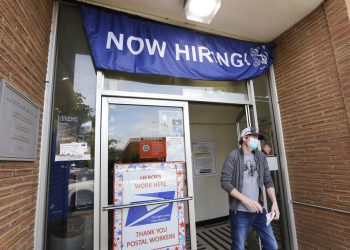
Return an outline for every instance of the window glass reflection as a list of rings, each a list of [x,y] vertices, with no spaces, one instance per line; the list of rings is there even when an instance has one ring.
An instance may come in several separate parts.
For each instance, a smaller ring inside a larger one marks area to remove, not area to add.
[[[258,77],[254,79],[253,78],[254,85],[254,89],[255,97],[260,97],[269,98],[270,96],[268,85],[269,85],[269,81],[267,73],[264,73]]]
[[[256,102],[257,118],[258,118],[259,128],[260,131],[265,137],[264,141],[262,141],[261,146],[262,151],[267,155],[271,172],[271,175],[274,181],[276,192],[276,196],[279,206],[283,207],[283,198],[282,200],[283,191],[282,184],[279,171],[275,170],[279,170],[278,159],[278,149],[277,145],[276,136],[273,113],[273,109],[271,101],[271,97],[269,85],[269,78],[267,72],[257,78],[253,79]],[[284,244],[283,238],[286,234],[283,227],[284,222],[283,219],[287,215],[283,215],[283,211],[281,211],[281,216],[279,221],[272,222],[273,229],[280,249],[282,249]],[[268,200],[268,206],[271,206],[269,198]]]
[[[71,6],[61,5],[59,16],[57,48],[54,88],[54,99],[52,117],[51,148],[51,155],[49,164],[50,170],[48,194],[47,217],[46,249],[93,249],[93,219],[94,197],[94,137],[95,107],[96,75],[83,29],[78,9]]]
[[[108,214],[108,229],[109,249],[117,249],[121,245],[137,248],[143,247],[147,249],[162,248],[166,246],[177,246],[181,248],[190,243],[186,236],[189,231],[187,202],[162,202],[170,200],[187,197],[185,152],[184,137],[183,110],[177,107],[133,105],[119,105],[109,104],[108,135],[108,173],[109,177],[108,186],[108,196],[109,204],[120,205],[128,205],[143,202],[161,202],[158,204],[146,205],[140,205],[130,208],[118,209]]]
[[[267,101],[256,101],[257,116],[258,116],[259,129],[260,131],[265,137],[264,141],[262,141],[261,147],[263,150],[266,144],[270,148],[272,148],[270,150],[266,150],[266,154],[271,156],[276,155],[276,144],[274,140],[274,128],[272,122],[272,118],[270,112],[270,103]]]
[[[122,72],[106,72],[106,76],[104,88],[108,90],[112,90],[143,93],[177,95],[187,97],[193,100],[195,99],[206,98],[207,101],[220,99],[222,100],[235,98],[235,99],[243,101],[248,100],[246,81],[214,81],[196,80],[181,78],[176,78],[158,75],[133,74]]]

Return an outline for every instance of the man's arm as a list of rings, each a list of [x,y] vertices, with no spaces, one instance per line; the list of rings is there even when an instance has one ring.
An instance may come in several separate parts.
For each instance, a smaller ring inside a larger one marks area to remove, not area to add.
[[[266,189],[267,192],[272,203],[271,209],[271,213],[272,212],[275,214],[274,219],[274,220],[278,220],[280,216],[280,214],[276,198],[275,189],[274,187],[270,187]]]
[[[235,187],[230,193],[230,195],[237,199],[241,201],[245,207],[246,207],[252,212],[261,213],[262,211],[262,206],[257,202],[252,200],[238,191]]]
[[[235,163],[230,153],[227,157],[223,165],[223,170],[222,168],[220,180],[222,189],[229,193],[235,188],[232,184],[232,180],[235,167]]]

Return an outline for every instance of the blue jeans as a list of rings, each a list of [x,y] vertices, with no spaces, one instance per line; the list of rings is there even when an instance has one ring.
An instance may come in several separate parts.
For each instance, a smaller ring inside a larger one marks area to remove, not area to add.
[[[254,213],[237,211],[237,212],[230,211],[231,236],[232,241],[231,250],[245,250],[245,241],[246,241],[251,228],[255,229],[261,240],[262,244],[264,250],[278,250],[278,245],[273,232],[271,225],[266,226],[266,212],[264,208],[263,213]]]

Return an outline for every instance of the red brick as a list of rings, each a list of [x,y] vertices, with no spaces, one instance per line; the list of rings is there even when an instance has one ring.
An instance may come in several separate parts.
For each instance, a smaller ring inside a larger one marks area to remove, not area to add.
[[[349,119],[350,101],[350,91],[346,91],[350,85],[350,25],[346,0],[326,0],[324,4],[275,40],[277,44],[274,67],[288,164],[288,169],[292,195],[292,200],[336,209],[340,209],[350,212],[350,136]],[[349,231],[350,220],[348,215],[300,205],[294,205],[294,209],[298,239],[299,249],[350,249],[350,229]]]
[[[39,1],[7,1],[0,1],[0,79],[4,79],[28,97],[43,110],[45,81],[45,77],[47,65],[47,59],[50,31],[53,0]],[[36,162],[0,162],[0,219],[1,223],[0,230],[0,249],[33,249],[34,235],[34,224],[36,204],[38,173],[38,163],[40,148],[39,144]],[[38,144],[40,141],[41,135],[39,135]]]

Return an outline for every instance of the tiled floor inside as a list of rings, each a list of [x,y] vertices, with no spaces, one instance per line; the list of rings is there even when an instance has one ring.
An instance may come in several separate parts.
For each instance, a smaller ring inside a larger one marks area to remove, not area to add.
[[[228,221],[222,221],[220,222],[212,223],[200,226],[197,226],[196,232],[197,234],[197,250],[229,250],[231,245],[230,226]],[[259,250],[259,241],[255,233],[253,231],[249,236],[246,245],[246,250]]]
[[[197,228],[197,249],[200,250],[217,250],[230,249],[230,244],[231,240],[230,233],[230,227],[228,222],[221,222],[217,223],[204,226],[198,227]]]

